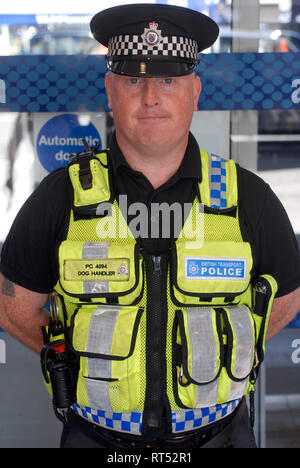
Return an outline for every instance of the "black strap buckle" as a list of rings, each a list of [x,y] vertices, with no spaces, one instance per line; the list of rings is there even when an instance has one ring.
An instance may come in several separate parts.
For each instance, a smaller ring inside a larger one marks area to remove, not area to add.
[[[93,148],[89,147],[87,142],[84,138],[82,139],[85,149],[85,151],[70,156],[70,164],[79,163],[79,178],[82,188],[85,190],[91,189],[93,180],[91,171],[90,166],[90,160],[96,156],[94,155],[98,152],[99,142]]]
[[[82,188],[85,190],[92,188],[92,175],[90,167],[90,159],[89,157],[84,159],[79,160],[80,167],[79,172],[79,178]]]

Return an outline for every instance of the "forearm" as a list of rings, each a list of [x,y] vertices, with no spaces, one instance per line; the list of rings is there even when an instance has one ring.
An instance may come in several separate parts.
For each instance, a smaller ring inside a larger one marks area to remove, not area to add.
[[[43,309],[38,309],[32,312],[30,323],[24,323],[24,321],[19,322],[13,319],[7,314],[0,313],[0,327],[4,329],[11,336],[22,343],[27,347],[39,354],[44,344],[43,341],[41,327],[48,325],[49,321],[49,315],[47,311]]]
[[[1,285],[0,294],[0,327],[2,328],[13,337],[34,351],[39,353],[43,347],[43,343],[41,327],[49,324],[49,313],[44,307],[48,299],[48,295],[34,292],[23,288],[15,284],[0,274],[0,281]]]
[[[292,316],[290,320],[283,316],[281,316],[272,312],[272,314],[269,323],[266,339],[268,341],[284,328],[292,319],[293,318]]]

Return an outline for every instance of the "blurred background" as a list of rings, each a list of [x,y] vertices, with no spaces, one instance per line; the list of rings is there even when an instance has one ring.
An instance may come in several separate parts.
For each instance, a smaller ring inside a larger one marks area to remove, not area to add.
[[[22,204],[45,175],[57,167],[67,164],[69,153],[80,151],[80,146],[62,140],[64,136],[97,138],[105,148],[114,127],[111,114],[107,111],[103,79],[105,72],[104,51],[89,34],[89,20],[100,9],[120,4],[140,2],[101,1],[87,0],[76,5],[68,0],[45,2],[12,0],[0,6],[0,250],[12,222]],[[192,124],[192,131],[203,148],[234,159],[241,165],[255,172],[269,183],[282,202],[291,220],[298,242],[300,236],[300,0],[219,0],[161,1],[151,3],[168,3],[198,10],[211,16],[220,26],[220,37],[211,49],[206,51],[198,71],[204,82],[204,92]],[[0,335],[0,447],[57,447],[60,433],[60,424],[53,415],[41,378],[38,359],[1,330]],[[291,324],[268,343],[266,359],[257,394],[256,434],[261,447],[287,448],[300,448],[300,313]],[[216,83],[224,71],[220,63],[235,71],[234,79],[227,78],[236,88],[216,92]],[[42,139],[60,137],[58,144],[45,148]],[[59,128],[64,128],[64,134],[59,133]]]

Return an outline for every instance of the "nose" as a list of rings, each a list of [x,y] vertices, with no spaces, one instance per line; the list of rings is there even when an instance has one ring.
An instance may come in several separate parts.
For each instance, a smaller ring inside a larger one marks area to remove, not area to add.
[[[156,84],[156,80],[153,78],[146,78],[144,83],[143,92],[143,104],[148,107],[153,107],[158,105],[159,103],[159,95],[158,88]]]

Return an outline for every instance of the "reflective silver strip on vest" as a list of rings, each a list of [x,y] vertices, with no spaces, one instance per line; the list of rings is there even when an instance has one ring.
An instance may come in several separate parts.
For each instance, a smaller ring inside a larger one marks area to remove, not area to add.
[[[94,312],[92,317],[90,323],[86,347],[86,352],[108,355],[111,355],[111,350],[114,332],[117,320],[121,307],[115,306],[98,306]],[[109,381],[95,380],[100,378],[105,379],[111,378],[111,360],[107,359],[87,358],[88,376],[90,377],[85,379],[85,383],[89,401],[91,406],[97,408],[102,408],[106,410],[112,410],[111,405],[109,391]]]
[[[87,242],[83,245],[82,254],[82,259],[103,259],[108,258],[108,252],[109,242]],[[84,291],[85,294],[91,294],[104,293],[109,292],[109,281],[83,281]]]
[[[105,381],[99,381],[85,378],[85,385],[88,397],[89,402],[91,406],[96,408],[101,406],[105,410],[112,411],[109,392],[109,382]]]
[[[239,379],[247,377],[251,371],[253,364],[255,348],[253,324],[250,317],[250,310],[245,306],[235,307],[225,307],[229,315],[234,334],[236,338],[235,360],[234,369],[231,369],[233,376]],[[233,399],[237,393],[242,391],[244,389],[248,379],[243,382],[232,382],[236,385],[231,385],[230,400],[233,394]]]
[[[214,379],[218,372],[217,365],[217,354],[219,351],[219,343],[217,346],[215,334],[213,327],[213,312],[211,308],[195,308],[191,309],[186,309],[188,327],[192,350],[192,364],[191,377],[196,381],[202,383],[209,382]],[[218,397],[218,378],[216,380],[205,385],[197,385],[197,408],[209,406],[216,404]]]
[[[248,383],[248,379],[245,379],[245,380],[241,382],[231,381],[230,394],[229,392],[228,400],[240,398],[245,394]]]

